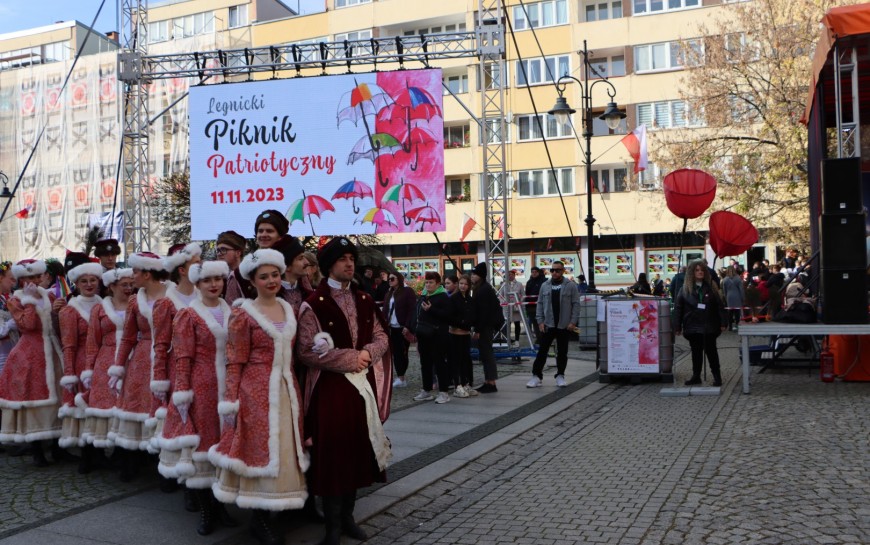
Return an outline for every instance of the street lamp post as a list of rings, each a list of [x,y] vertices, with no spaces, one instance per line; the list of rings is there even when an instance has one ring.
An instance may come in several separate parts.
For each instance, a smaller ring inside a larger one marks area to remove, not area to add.
[[[610,99],[603,114],[597,117],[604,120],[610,129],[616,129],[627,114],[619,110],[615,101],[616,90],[612,83],[605,77],[589,83],[590,75],[590,66],[586,41],[584,39],[582,51],[585,77],[583,81],[568,75],[560,77],[557,83],[558,98],[555,105],[548,113],[556,118],[557,123],[563,125],[568,123],[572,114],[577,111],[570,107],[564,95],[567,84],[567,80],[574,81],[581,85],[581,98],[584,118],[583,125],[583,136],[585,140],[584,166],[585,170],[587,194],[587,215],[585,221],[587,228],[587,256],[588,268],[587,272],[588,292],[596,292],[594,276],[594,234],[593,230],[595,219],[592,213],[592,187],[591,168],[592,164],[591,151],[591,141],[593,133],[593,125],[591,91],[598,83],[604,83],[608,86],[607,92]]]
[[[10,199],[14,196],[8,187],[8,177],[0,170],[0,178],[2,178],[2,182],[3,188],[1,193],[0,191],[0,199]]]

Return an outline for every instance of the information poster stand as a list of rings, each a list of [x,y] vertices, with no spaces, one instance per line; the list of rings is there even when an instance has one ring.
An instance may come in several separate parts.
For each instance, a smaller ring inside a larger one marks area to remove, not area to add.
[[[599,340],[598,365],[600,382],[612,382],[613,377],[629,378],[634,382],[650,379],[673,382],[673,344],[669,303],[667,299],[654,297],[604,298],[598,302],[598,318]]]

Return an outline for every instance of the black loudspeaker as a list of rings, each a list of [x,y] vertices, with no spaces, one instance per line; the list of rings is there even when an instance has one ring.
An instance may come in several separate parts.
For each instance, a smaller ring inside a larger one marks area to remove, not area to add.
[[[867,264],[865,236],[866,228],[866,217],[864,213],[854,214],[823,214],[820,218],[821,262],[821,268],[866,268]]]
[[[821,274],[822,318],[825,324],[863,324],[868,322],[868,311],[866,270],[857,268],[851,269],[843,268],[839,269],[822,269]]]
[[[859,213],[863,211],[862,183],[861,178],[860,158],[842,158],[838,159],[824,159],[822,166],[822,213]]]

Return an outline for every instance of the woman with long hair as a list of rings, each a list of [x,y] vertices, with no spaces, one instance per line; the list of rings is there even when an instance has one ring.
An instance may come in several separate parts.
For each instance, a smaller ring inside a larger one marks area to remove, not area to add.
[[[61,427],[57,412],[60,406],[59,389],[59,377],[62,372],[60,346],[52,324],[52,308],[54,304],[54,295],[39,285],[46,271],[46,264],[42,260],[21,260],[12,267],[12,271],[20,287],[7,302],[9,312],[16,323],[20,334],[19,341],[9,354],[0,377],[0,407],[2,414],[0,421],[0,442],[32,443],[34,465],[41,467],[48,465],[43,449],[43,442],[61,437]]]
[[[413,289],[405,285],[405,278],[401,273],[395,272],[388,275],[389,288],[383,302],[383,311],[390,328],[389,337],[395,371],[394,388],[403,388],[408,385],[405,377],[409,364],[408,354],[410,345],[411,333],[410,328],[416,305],[417,296]]]
[[[114,365],[109,368],[109,385],[117,394],[116,419],[109,437],[115,446],[125,450],[120,475],[122,481],[127,482],[134,479],[144,461],[140,453],[148,450],[154,429],[145,424],[151,416],[153,395],[151,390],[153,346],[153,310],[156,303],[166,295],[168,275],[163,258],[150,252],[140,252],[129,257],[128,262],[133,270],[133,284],[138,290],[135,296],[130,297],[122,334]]]
[[[456,283],[457,287],[454,293],[449,299],[450,305],[449,332],[449,359],[451,363],[451,369],[455,371],[457,375],[454,396],[461,398],[480,395],[472,386],[473,380],[473,365],[470,353],[471,329],[475,322],[474,309],[471,299],[471,280],[469,275],[461,275]]]
[[[113,442],[108,439],[114,417],[117,398],[114,390],[109,387],[109,368],[114,364],[121,337],[129,299],[133,292],[132,269],[112,269],[102,274],[102,282],[109,294],[92,310],[89,323],[86,354],[86,365],[81,377],[84,392],[77,395],[76,404],[84,402],[86,416],[83,435],[87,443],[97,449],[104,449],[113,446]]]
[[[684,284],[675,301],[673,321],[676,335],[683,334],[689,342],[692,355],[692,377],[684,383],[691,386],[701,384],[701,373],[704,355],[709,359],[711,372],[714,378],[713,386],[722,386],[722,381],[719,358],[715,339],[727,328],[727,319],[721,295],[712,279],[708,268],[703,260],[695,260],[688,265]]]
[[[303,508],[307,495],[304,473],[310,463],[303,446],[301,394],[294,370],[293,348],[297,324],[292,306],[278,296],[286,266],[284,256],[275,250],[261,249],[245,257],[240,267],[242,273],[257,289],[257,298],[234,305],[228,326],[226,380],[223,396],[216,408],[223,422],[220,441],[209,449],[209,461],[217,467],[216,481],[212,489],[217,500],[253,510],[250,526],[251,531],[263,545],[275,545],[285,542],[269,523],[269,512]]]

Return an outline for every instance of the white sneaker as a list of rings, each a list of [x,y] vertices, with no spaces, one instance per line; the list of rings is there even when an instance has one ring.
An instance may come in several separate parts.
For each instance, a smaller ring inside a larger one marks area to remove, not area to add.
[[[464,388],[467,394],[471,397],[479,396],[480,395],[478,391],[477,390],[473,388],[471,384],[467,384]]]
[[[407,381],[397,377],[397,378],[394,379],[393,384],[393,388],[404,388],[408,385]]]
[[[469,397],[469,393],[466,390],[462,385],[460,385],[455,387],[454,393],[454,397],[461,398],[465,398]]]
[[[556,382],[556,386],[560,388],[563,388],[567,386],[567,383],[563,375],[557,375],[555,378]]]
[[[439,404],[443,404],[448,402],[450,401],[450,397],[448,393],[446,392],[439,392],[438,396],[435,399],[435,403]]]
[[[537,388],[542,386],[542,379],[541,379],[536,376],[534,376],[527,382],[526,387],[529,388]]]
[[[416,401],[429,401],[434,399],[434,396],[429,392],[424,390],[420,390],[420,391],[413,399]]]

